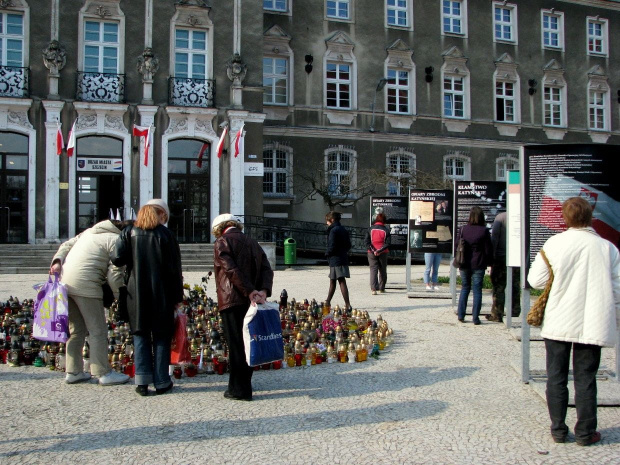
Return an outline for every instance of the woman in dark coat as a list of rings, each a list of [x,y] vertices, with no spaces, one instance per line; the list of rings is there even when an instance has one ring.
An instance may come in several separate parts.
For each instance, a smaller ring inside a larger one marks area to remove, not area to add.
[[[460,273],[462,285],[458,306],[458,322],[464,323],[468,297],[473,283],[473,308],[472,315],[475,326],[481,324],[479,317],[482,300],[482,285],[486,268],[492,264],[493,258],[492,244],[490,234],[485,225],[485,215],[480,207],[474,206],[470,211],[468,224],[462,227],[458,234],[456,244],[462,237],[466,242],[465,253],[466,265],[460,268]]]
[[[339,283],[341,292],[345,303],[345,310],[351,309],[347,284],[345,279],[350,277],[349,267],[348,252],[351,248],[351,244],[348,231],[340,224],[341,215],[339,212],[331,211],[325,215],[328,237],[328,241],[326,255],[330,269],[329,277],[330,279],[330,285],[327,298],[325,302],[327,305],[331,305],[331,300],[335,292],[337,282]]]
[[[148,385],[153,383],[157,394],[162,394],[171,390],[173,385],[169,373],[171,341],[174,330],[174,315],[176,307],[183,299],[183,288],[180,251],[178,243],[172,233],[164,224],[168,221],[169,213],[168,207],[162,199],[152,199],[140,209],[133,227],[128,227],[123,230],[116,244],[116,248],[111,261],[118,266],[126,265],[127,297],[127,307],[130,326],[134,336],[135,376],[136,392],[143,396],[148,395]]]
[[[259,243],[242,232],[243,226],[239,218],[227,213],[216,217],[212,224],[212,233],[216,238],[214,245],[214,268],[217,291],[218,305],[223,324],[224,335],[228,344],[229,364],[230,373],[228,387],[224,394],[225,398],[246,401],[252,401],[252,389],[251,380],[254,369],[247,365],[243,335],[243,325],[245,316],[251,303],[265,303],[267,297],[271,297],[273,273],[265,253]]]

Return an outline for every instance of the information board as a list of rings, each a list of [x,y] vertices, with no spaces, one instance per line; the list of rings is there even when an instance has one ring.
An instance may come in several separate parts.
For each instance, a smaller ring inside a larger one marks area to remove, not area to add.
[[[383,213],[386,217],[386,226],[390,228],[391,242],[390,250],[407,250],[407,197],[399,196],[386,196],[384,197],[371,197],[371,213],[370,211],[371,225],[378,213]]]
[[[507,172],[507,187],[508,191],[507,198],[507,266],[514,267],[520,267],[521,263],[521,207],[520,172],[515,170],[511,170]]]
[[[453,225],[452,190],[431,190],[411,189],[409,193],[409,231],[408,250],[412,253],[418,252],[431,253],[452,253],[452,230]]]

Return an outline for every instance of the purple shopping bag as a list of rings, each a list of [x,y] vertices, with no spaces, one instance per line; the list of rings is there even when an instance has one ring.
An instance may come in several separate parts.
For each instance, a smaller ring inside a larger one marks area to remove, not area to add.
[[[41,341],[58,342],[65,343],[69,336],[68,313],[68,297],[66,286],[60,282],[57,272],[53,281],[51,275],[47,282],[42,284],[33,286],[38,292],[34,307],[33,337]]]

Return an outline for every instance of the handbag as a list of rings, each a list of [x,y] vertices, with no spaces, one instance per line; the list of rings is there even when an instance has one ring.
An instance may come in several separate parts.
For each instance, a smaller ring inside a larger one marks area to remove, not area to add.
[[[36,300],[34,306],[33,337],[42,341],[65,343],[69,337],[68,296],[66,285],[60,282],[58,273],[54,273],[54,281],[50,275],[46,283],[35,285],[34,289],[38,291]]]
[[[466,266],[466,251],[467,245],[466,241],[462,238],[460,238],[457,244],[454,257],[453,264],[454,267],[459,268]]]
[[[548,300],[554,278],[554,274],[552,268],[544,251],[541,248],[540,253],[549,271],[549,277],[545,286],[541,294],[530,309],[526,318],[527,323],[532,326],[541,326],[543,321],[545,308]]]
[[[179,364],[189,362],[191,361],[191,356],[190,349],[187,337],[187,315],[182,310],[178,310],[174,320],[175,325],[173,337],[171,343],[171,364]]]
[[[272,302],[270,303],[250,305],[245,317],[243,327],[243,337],[245,350],[246,360],[249,366],[256,366],[284,359],[284,348],[278,303]]]

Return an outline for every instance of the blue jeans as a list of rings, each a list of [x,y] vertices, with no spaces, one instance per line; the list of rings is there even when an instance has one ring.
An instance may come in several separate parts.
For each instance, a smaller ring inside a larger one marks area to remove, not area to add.
[[[467,302],[473,282],[473,309],[472,314],[474,322],[478,322],[481,308],[482,294],[482,286],[485,270],[483,269],[479,270],[461,269],[460,274],[462,282],[462,287],[459,299],[458,308],[458,319],[464,319],[466,312]]]
[[[438,283],[438,272],[442,256],[442,253],[424,253],[425,266],[426,265],[424,273],[424,283],[427,284],[431,283],[436,284]],[[431,273],[431,268],[432,270],[432,276]]]
[[[151,334],[145,335],[133,335],[134,343],[135,373],[135,385],[147,385],[153,383],[156,389],[160,389],[168,387],[171,383],[171,379],[169,373],[171,342],[170,337],[161,338]]]

